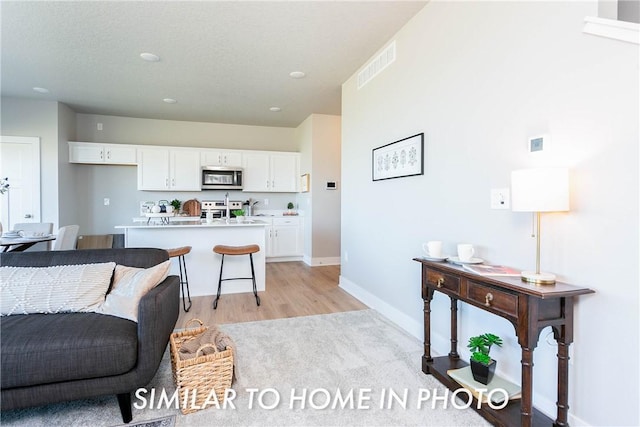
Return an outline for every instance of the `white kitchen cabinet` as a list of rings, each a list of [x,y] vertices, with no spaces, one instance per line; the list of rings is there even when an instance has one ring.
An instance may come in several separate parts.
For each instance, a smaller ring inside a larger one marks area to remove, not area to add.
[[[69,163],[99,164],[128,165],[136,165],[136,146],[123,144],[106,144],[69,141]]]
[[[235,151],[209,150],[201,150],[201,166],[210,166],[233,167],[242,167],[242,151]]]
[[[273,152],[245,152],[243,156],[243,166],[244,174],[243,191],[262,192],[298,192],[299,158],[299,153]]]
[[[243,191],[248,191],[265,192],[270,191],[269,186],[270,178],[269,155],[261,152],[245,152],[243,158]]]
[[[303,233],[302,226],[302,222],[299,217],[276,217],[272,218],[258,217],[253,217],[268,224],[265,227],[265,253],[267,258],[273,258],[284,257],[288,260],[292,257],[301,257],[303,254],[303,243],[302,239]]]
[[[273,218],[273,223],[272,227],[273,233],[271,241],[271,257],[296,256],[302,256],[302,244],[301,240],[302,234],[299,218],[284,217],[282,218]]]
[[[174,149],[157,148],[142,148],[138,150],[138,190],[163,191],[169,190],[174,191],[200,191],[200,151],[188,149],[182,150]]]

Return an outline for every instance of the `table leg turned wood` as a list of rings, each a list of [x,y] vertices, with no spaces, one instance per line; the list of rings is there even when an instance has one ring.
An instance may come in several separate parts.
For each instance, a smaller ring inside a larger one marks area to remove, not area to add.
[[[430,334],[430,316],[431,312],[430,307],[430,303],[433,297],[434,291],[428,288],[426,289],[423,288],[424,312],[424,352],[422,360],[422,369],[424,373],[430,373],[428,363],[434,362],[431,356],[430,345],[431,341]]]
[[[522,390],[521,411],[521,427],[529,427],[532,425],[533,413],[532,391],[533,367],[533,349],[522,347],[522,358],[521,362],[522,378],[522,382],[521,386]]]
[[[457,351],[458,336],[457,331],[458,330],[457,323],[458,317],[457,315],[458,311],[457,304],[458,300],[456,298],[450,297],[450,301],[451,305],[450,309],[451,311],[451,330],[450,334],[451,338],[451,349],[448,356],[455,359],[459,359],[459,355]]]

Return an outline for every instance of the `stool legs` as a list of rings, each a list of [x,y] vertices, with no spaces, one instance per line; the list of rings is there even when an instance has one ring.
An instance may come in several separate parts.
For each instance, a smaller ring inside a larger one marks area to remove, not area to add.
[[[218,301],[220,298],[222,281],[229,280],[245,280],[250,278],[237,277],[239,278],[232,278],[222,279],[223,267],[225,254],[221,254],[222,258],[221,261],[219,279],[218,283],[217,294],[213,304],[213,310],[217,309]],[[256,300],[257,306],[260,306],[260,299],[257,292],[257,287],[254,267],[252,253],[249,253],[251,269],[251,277],[253,285],[253,292]]]
[[[251,273],[252,273],[253,289],[254,295],[256,299],[257,306],[260,306],[260,299],[257,293],[257,287],[256,283],[254,267],[252,254],[250,252],[249,257],[250,255]]]
[[[188,278],[187,274],[186,263],[184,255],[178,256],[178,261],[180,273],[180,279],[182,291],[183,307],[184,311],[187,312],[189,311],[192,305],[189,288]],[[185,284],[186,286],[186,296],[187,296],[189,304],[187,308],[185,297]],[[184,281],[183,278],[183,269],[184,271]]]
[[[214,309],[217,309],[218,300],[219,300],[221,293],[222,276],[224,260],[224,254],[222,254],[219,279],[217,291],[217,295],[214,301],[213,306]]]

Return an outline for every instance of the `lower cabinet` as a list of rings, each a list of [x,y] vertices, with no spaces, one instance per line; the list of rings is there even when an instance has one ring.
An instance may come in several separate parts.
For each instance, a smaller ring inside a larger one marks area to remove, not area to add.
[[[273,218],[273,222],[272,229],[273,233],[271,239],[271,253],[266,256],[276,257],[289,256],[302,256],[302,248],[301,239],[302,235],[299,218],[288,218]]]
[[[300,257],[303,255],[302,228],[302,220],[298,217],[275,217],[271,218],[259,217],[255,217],[255,219],[263,221],[268,224],[265,228],[265,254],[267,258],[290,257]]]

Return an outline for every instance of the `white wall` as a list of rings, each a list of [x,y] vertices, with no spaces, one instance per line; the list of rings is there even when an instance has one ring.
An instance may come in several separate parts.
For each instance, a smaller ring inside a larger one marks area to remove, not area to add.
[[[511,170],[545,164],[570,166],[572,173],[571,212],[543,216],[542,269],[557,273],[561,280],[594,289],[597,293],[580,298],[575,308],[575,340],[570,368],[570,420],[575,424],[608,425],[638,425],[638,363],[639,206],[638,45],[582,34],[584,16],[597,16],[597,1],[589,2],[431,2],[396,35],[397,61],[358,91],[355,75],[343,85],[342,146],[342,284],[391,316],[414,335],[422,337],[422,302],[420,296],[420,265],[410,260],[421,253],[421,243],[430,239],[444,240],[446,253],[453,254],[456,242],[474,242],[480,256],[489,262],[533,269],[536,241],[530,237],[533,218],[528,214],[489,209],[489,189],[508,187]],[[425,132],[425,175],[375,182],[371,180],[371,149],[420,132]],[[481,332],[494,332],[505,338],[505,346],[492,352],[503,375],[520,381],[520,352],[512,326],[507,321],[462,304],[460,311],[459,351],[466,357],[466,338]],[[543,331],[535,354],[534,405],[555,418],[555,348],[545,341],[549,329]],[[438,295],[432,305],[433,327],[435,351],[448,353],[448,300]],[[526,153],[526,137],[542,133],[552,134],[552,151],[536,157]]]
[[[53,101],[42,101],[2,97],[1,102],[1,125],[0,134],[10,136],[27,136],[40,138],[41,160],[41,222],[53,222],[55,230],[58,226],[58,103]]]
[[[340,184],[341,120],[340,116],[316,114],[312,114],[296,128],[295,137],[301,153],[301,161],[300,174],[310,174],[310,183],[309,192],[299,193],[297,197],[297,201],[304,220],[304,259],[309,265],[334,264],[339,263],[340,253]],[[337,181],[339,190],[325,190],[326,181]]]
[[[341,163],[340,159],[341,147],[341,116],[314,114],[312,130],[313,134],[313,170],[310,187],[313,201],[312,208],[314,220],[312,233],[313,237],[312,257],[320,263],[334,263],[340,256],[340,231],[341,189],[340,185],[341,177]],[[335,181],[338,185],[337,190],[326,190],[326,181]]]
[[[299,147],[300,155],[300,175],[309,174],[313,178],[313,115],[311,115],[297,127],[295,131],[295,138]],[[313,200],[311,187],[308,192],[298,194],[296,200],[304,222],[303,255],[306,262],[310,265],[313,254],[312,250],[313,240],[313,213],[312,204]]]
[[[205,147],[278,151],[297,151],[297,146],[294,140],[294,128],[238,125],[181,121],[148,119],[86,114],[77,114],[77,137],[79,141],[113,143],[178,146]],[[102,132],[97,130],[97,123],[102,123],[103,128]]]
[[[67,141],[76,139],[76,113],[64,104],[58,102],[58,171],[59,195],[58,202],[59,222],[60,226],[76,224],[80,224],[79,210],[76,205],[77,203],[76,196],[79,186],[79,180],[76,179],[75,169],[68,161],[68,146]],[[85,235],[85,231],[81,228],[80,233]]]

